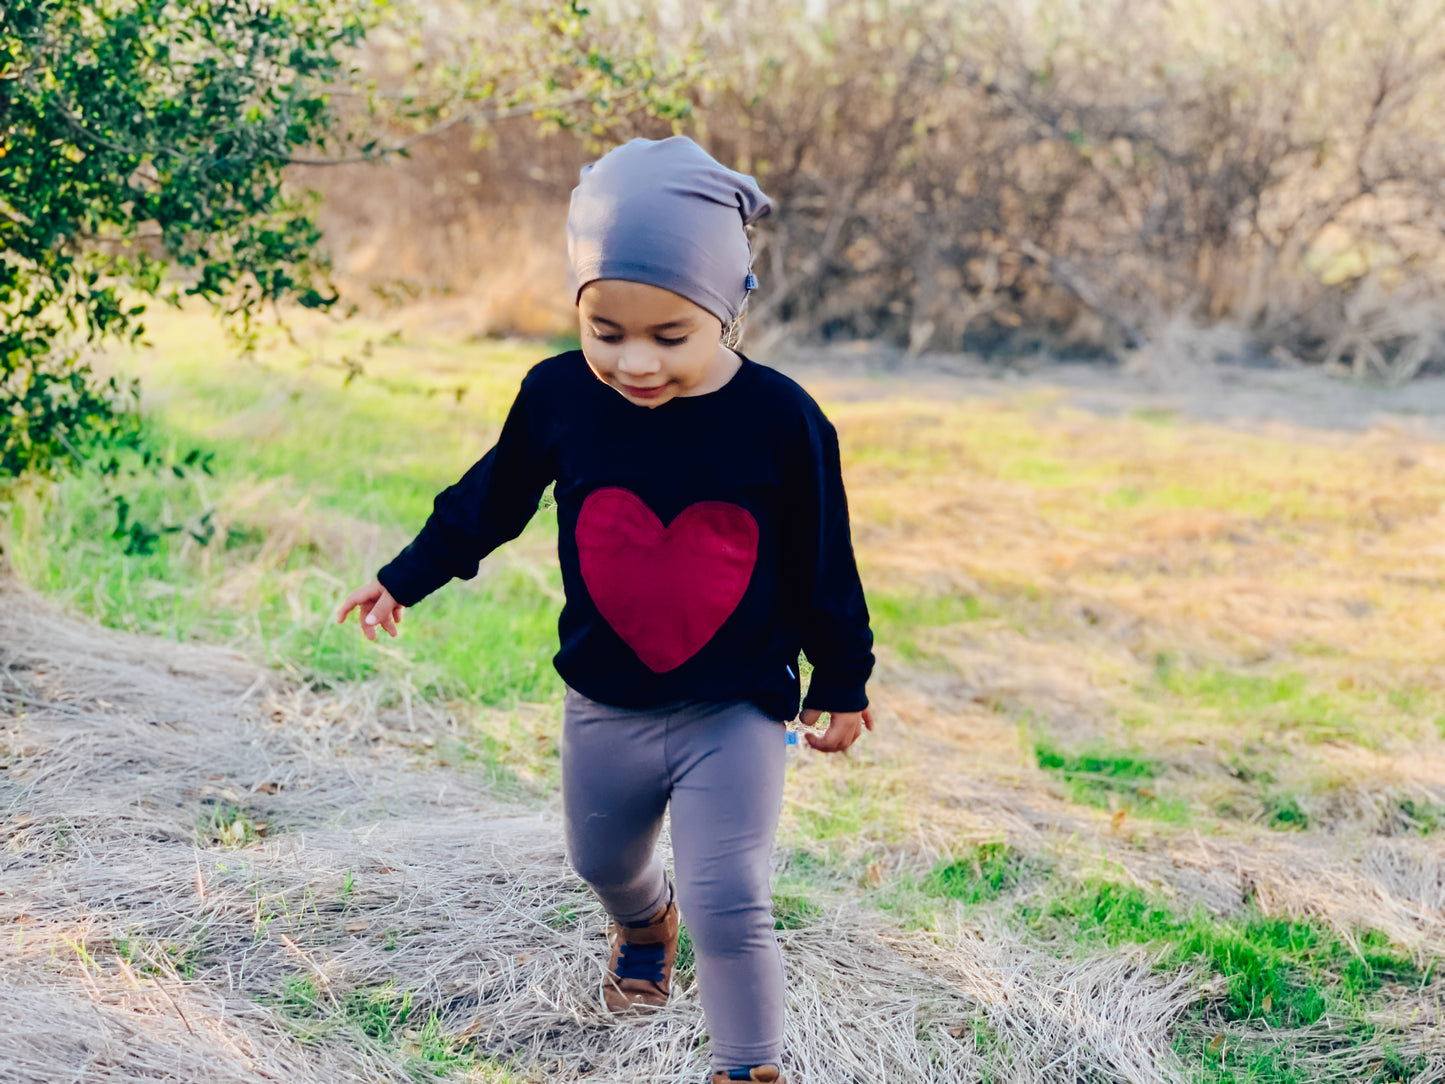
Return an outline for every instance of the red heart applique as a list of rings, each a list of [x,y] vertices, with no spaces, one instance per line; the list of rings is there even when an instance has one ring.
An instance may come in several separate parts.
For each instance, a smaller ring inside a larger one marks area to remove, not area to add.
[[[742,507],[726,502],[700,502],[685,508],[667,527],[637,495],[622,487],[598,488],[586,498],[579,513],[576,536],[582,577],[600,614],[652,672],[663,673],[679,667],[708,643],[736,608],[747,589],[756,560],[759,531],[754,517]]]

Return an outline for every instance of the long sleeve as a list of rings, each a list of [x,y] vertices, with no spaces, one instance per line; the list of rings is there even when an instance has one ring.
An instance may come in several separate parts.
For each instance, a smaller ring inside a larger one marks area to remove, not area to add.
[[[807,469],[800,480],[799,531],[802,616],[802,647],[814,670],[803,707],[827,711],[859,711],[867,706],[865,687],[874,663],[869,617],[853,551],[836,431],[816,407],[807,421]]]
[[[456,483],[437,495],[431,514],[417,537],[378,573],[378,579],[399,604],[411,606],[454,578],[471,579],[477,574],[479,562],[494,549],[519,535],[537,510],[542,493],[555,476],[554,458],[544,438],[544,426],[538,421],[538,381],[534,371],[524,381],[495,446]]]

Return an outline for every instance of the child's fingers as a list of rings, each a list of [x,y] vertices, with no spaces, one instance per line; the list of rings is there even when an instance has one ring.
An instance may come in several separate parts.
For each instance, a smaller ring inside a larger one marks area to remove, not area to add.
[[[844,716],[834,715],[832,723],[823,735],[818,736],[810,732],[805,732],[804,737],[811,747],[818,751],[828,753],[846,751],[856,740],[861,731],[861,723],[857,715]]]
[[[336,615],[336,623],[343,624],[352,610],[369,602],[373,596],[368,586],[353,591],[344,599],[338,608]]]
[[[381,596],[366,615],[362,623],[363,631],[369,640],[375,641],[376,637],[376,627],[380,624],[391,636],[396,637],[396,631],[392,616],[396,604],[389,594],[383,590]]]
[[[830,731],[821,736],[817,736],[810,732],[805,732],[804,737],[811,747],[817,751],[825,753],[841,752],[847,748],[848,743],[835,735]]]
[[[800,712],[799,721],[802,726],[806,728],[815,726],[819,721],[823,713],[817,709],[805,709]]]
[[[874,727],[874,721],[871,713],[871,709],[864,709],[860,716],[863,723],[869,731],[873,731]]]

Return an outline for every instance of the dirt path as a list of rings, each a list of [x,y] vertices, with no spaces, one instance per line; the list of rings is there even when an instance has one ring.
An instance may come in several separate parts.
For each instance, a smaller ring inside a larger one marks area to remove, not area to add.
[[[433,1068],[468,1080],[698,1081],[706,1069],[696,991],[689,982],[667,1011],[636,1020],[613,1021],[598,1008],[603,919],[564,864],[553,808],[504,804],[460,772],[412,766],[412,751],[446,724],[421,712],[408,723],[365,704],[303,691],[225,651],[147,640],[73,621],[10,584],[0,584],[0,950],[0,1076],[10,1082],[171,1080],[188,1082],[405,1080]],[[1170,1067],[1169,1026],[1201,992],[1191,975],[1157,976],[1137,953],[1055,959],[994,930],[945,940],[904,934],[845,904],[783,937],[790,978],[789,1058],[797,1084],[860,1080],[929,1081],[1075,1079],[1162,1081]],[[475,1041],[458,1055],[453,1036]]]

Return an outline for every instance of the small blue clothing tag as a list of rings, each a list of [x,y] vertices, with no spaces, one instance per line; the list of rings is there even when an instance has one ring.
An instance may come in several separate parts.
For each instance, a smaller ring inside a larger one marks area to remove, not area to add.
[[[748,291],[755,291],[758,287],[758,281],[755,275],[750,271],[745,278],[745,289]]]
[[[785,744],[789,746],[796,746],[798,743],[798,732],[794,730],[786,730]]]

